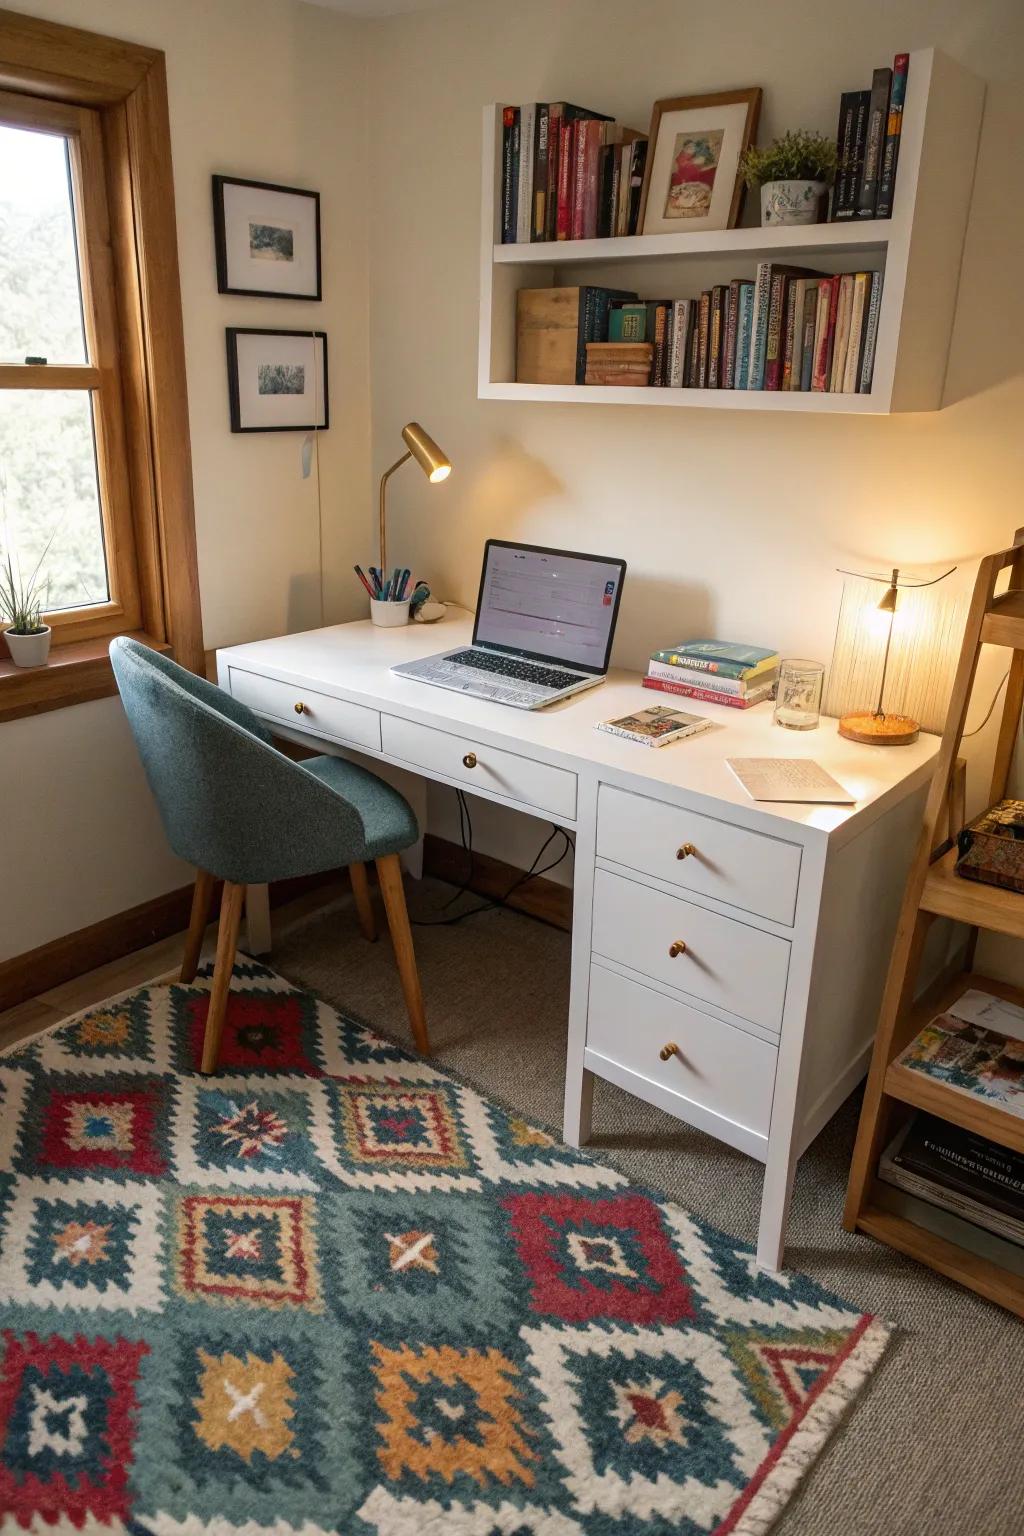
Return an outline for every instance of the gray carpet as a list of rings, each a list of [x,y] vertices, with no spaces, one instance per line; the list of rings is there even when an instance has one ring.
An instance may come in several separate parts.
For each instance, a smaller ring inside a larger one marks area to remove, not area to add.
[[[851,1099],[821,1134],[799,1164],[786,1260],[848,1301],[897,1323],[900,1330],[872,1383],[836,1434],[775,1529],[782,1536],[958,1536],[1017,1536],[1024,1528],[1024,1459],[1021,1455],[1024,1325],[1004,1312],[873,1241],[842,1232],[840,1218],[858,1105]],[[569,959],[569,936],[511,912],[492,911],[451,927],[417,927],[414,931],[436,1062],[543,1123],[560,1125]],[[597,1084],[592,1151],[725,1230],[753,1243],[761,1180],[760,1165],[610,1085]],[[402,1040],[409,1039],[406,1018],[387,940],[369,946],[359,936],[349,898],[281,936],[270,962],[282,973]],[[424,918],[438,913],[452,890],[434,881],[408,885],[410,912]]]

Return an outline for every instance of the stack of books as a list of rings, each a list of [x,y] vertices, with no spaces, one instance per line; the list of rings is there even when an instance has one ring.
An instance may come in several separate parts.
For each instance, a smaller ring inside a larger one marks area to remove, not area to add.
[[[742,709],[750,707],[771,697],[777,680],[779,657],[775,651],[744,645],[711,640],[696,640],[653,654],[642,686],[660,691]]]
[[[838,169],[832,196],[831,221],[892,217],[904,104],[909,70],[909,54],[896,54],[892,67],[874,69],[871,90],[845,92],[841,98],[837,135]]]
[[[501,243],[520,243],[632,235],[636,233],[648,138],[640,132],[617,124],[604,114],[563,102],[530,104],[503,108]]]
[[[1007,1240],[1024,1246],[1024,1157],[976,1133],[922,1112],[915,1115],[895,1138],[880,1159],[879,1174],[884,1182],[948,1211]]]

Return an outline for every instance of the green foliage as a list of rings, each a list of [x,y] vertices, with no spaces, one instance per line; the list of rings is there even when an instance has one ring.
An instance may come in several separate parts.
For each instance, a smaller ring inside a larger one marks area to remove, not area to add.
[[[750,146],[741,157],[740,172],[749,188],[754,189],[771,182],[786,180],[820,181],[831,185],[837,169],[837,147],[835,141],[824,135],[803,130],[789,131],[764,148]]]
[[[0,616],[9,621],[11,629],[16,635],[30,635],[40,633],[45,627],[42,617],[48,587],[40,575],[42,560],[49,549],[49,542],[43,555],[27,579],[22,577],[20,571],[16,571],[9,550],[0,566]]]

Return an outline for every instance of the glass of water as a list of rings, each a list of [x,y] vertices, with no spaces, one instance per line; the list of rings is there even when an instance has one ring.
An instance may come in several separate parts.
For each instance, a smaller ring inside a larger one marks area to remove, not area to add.
[[[819,725],[825,667],[822,663],[805,659],[793,658],[783,660],[780,664],[773,723],[791,730],[811,730]]]

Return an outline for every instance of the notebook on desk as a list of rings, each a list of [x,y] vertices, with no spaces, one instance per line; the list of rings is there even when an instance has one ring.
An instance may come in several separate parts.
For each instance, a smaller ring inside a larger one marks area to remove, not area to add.
[[[607,672],[626,566],[624,560],[489,539],[486,545],[471,645],[395,666],[390,670],[420,682],[532,711],[602,682]]]

